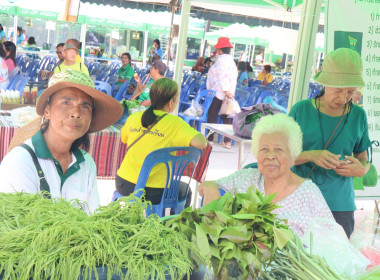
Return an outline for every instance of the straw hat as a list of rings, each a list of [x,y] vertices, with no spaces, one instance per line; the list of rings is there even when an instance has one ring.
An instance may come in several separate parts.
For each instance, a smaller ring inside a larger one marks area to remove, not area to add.
[[[214,47],[217,49],[226,48],[233,48],[233,46],[230,42],[230,39],[226,37],[221,37],[217,39],[219,40],[218,41],[217,43]]]
[[[347,48],[339,48],[327,54],[323,62],[322,67],[322,71],[319,71],[314,77],[314,81],[320,84],[325,86],[338,88],[347,87],[364,87],[365,85],[362,75],[363,67],[361,58],[359,54],[355,51],[351,49]]]
[[[77,88],[90,96],[93,100],[95,105],[94,106],[95,111],[92,117],[88,133],[91,133],[99,131],[104,129],[116,122],[123,115],[123,109],[119,102],[110,96],[96,89],[95,88],[94,83],[89,76],[81,72],[69,69],[53,75],[49,82],[49,86],[41,95],[38,100],[36,107],[36,112],[40,117],[21,128],[16,132],[12,140],[8,152],[12,148],[22,143],[33,136],[40,128],[43,114],[48,101],[51,96],[58,91],[67,88]]]

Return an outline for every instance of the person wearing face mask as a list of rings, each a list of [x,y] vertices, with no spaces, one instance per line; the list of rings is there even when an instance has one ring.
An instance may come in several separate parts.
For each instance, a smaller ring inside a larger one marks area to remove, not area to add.
[[[292,172],[291,168],[302,150],[302,133],[300,127],[294,119],[284,114],[278,114],[262,117],[255,127],[252,133],[252,143],[251,150],[253,154],[257,159],[257,168],[252,168],[242,169],[228,176],[215,181],[207,181],[202,183],[198,189],[200,195],[204,197],[204,205],[220,197],[219,188],[231,193],[245,193],[252,185],[265,195],[270,195],[275,194],[273,201],[280,207],[273,211],[279,218],[288,220],[291,229],[301,237],[302,237],[308,228],[311,221],[317,217],[327,219],[333,222],[333,217],[319,189],[311,180],[303,178]]]
[[[342,225],[348,237],[353,233],[354,225],[355,197],[352,177],[363,177],[369,169],[367,150],[371,143],[369,136],[367,119],[365,111],[357,105],[353,105],[352,99],[357,89],[366,86],[362,77],[363,67],[361,57],[356,51],[346,48],[340,48],[327,54],[322,66],[322,70],[315,75],[314,80],[325,87],[314,99],[302,100],[294,105],[289,113],[299,124],[304,134],[303,151],[298,157],[295,162],[294,172],[302,177],[312,179],[314,183],[318,185],[338,224]]]
[[[79,51],[78,47],[71,43],[66,43],[63,47],[63,53],[65,58],[64,62],[54,68],[54,74],[70,69],[78,71],[83,73],[87,75],[89,75],[89,73],[88,69],[84,63],[76,61],[76,57],[79,55]]]

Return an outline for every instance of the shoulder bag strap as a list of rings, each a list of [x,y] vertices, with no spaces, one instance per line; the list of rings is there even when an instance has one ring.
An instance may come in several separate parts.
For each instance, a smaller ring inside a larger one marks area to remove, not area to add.
[[[344,114],[342,114],[337,125],[336,126],[330,137],[326,143],[323,149],[324,150],[325,150],[333,137],[341,122],[343,118]],[[316,164],[314,164],[306,178],[309,178],[311,175],[316,166]]]
[[[167,115],[166,113],[164,114],[158,118],[156,120],[149,128],[142,133],[142,135],[141,135],[130,145],[126,148],[126,153],[128,152],[130,148],[144,136],[150,132],[153,127],[164,117]]]
[[[39,163],[37,157],[35,153],[29,145],[23,143],[18,146],[20,146],[27,150],[31,156],[34,164],[37,170],[37,173],[39,177],[40,185],[40,191],[44,191],[49,193],[49,194],[45,194],[46,199],[47,198],[51,198],[50,193],[50,187],[49,186],[45,178],[45,176]]]

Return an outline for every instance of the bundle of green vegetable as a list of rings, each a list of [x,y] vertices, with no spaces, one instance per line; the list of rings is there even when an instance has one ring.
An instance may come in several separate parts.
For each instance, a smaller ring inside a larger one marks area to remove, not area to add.
[[[165,275],[170,275],[171,279],[179,279],[189,274],[193,268],[193,264],[187,255],[190,250],[200,262],[205,262],[198,248],[186,239],[182,234],[162,225],[158,218],[151,216],[145,219],[143,211],[148,204],[133,196],[125,197],[105,207],[100,207],[94,215],[89,216],[79,208],[81,201],[74,201],[68,202],[63,199],[46,199],[40,194],[34,195],[22,193],[10,194],[0,193],[0,268],[0,275],[3,271],[3,279],[16,279],[20,280],[39,279],[52,279],[71,280],[80,278],[90,279],[92,270],[96,272],[96,267],[107,267],[107,279],[111,279],[112,275],[117,275],[124,279],[165,279]]]
[[[200,209],[193,211],[189,208],[185,209],[179,216],[171,220],[166,221],[166,225],[186,235],[188,239],[195,243],[210,260],[208,266],[212,267],[217,279],[229,280],[234,279],[272,279],[326,280],[343,279],[333,271],[329,267],[324,260],[317,256],[313,256],[306,251],[298,236],[294,235],[288,227],[272,211],[280,206],[271,203],[275,195],[264,196],[258,191],[251,187],[244,193],[239,193],[234,196],[228,193]],[[194,261],[199,262],[195,256]]]
[[[135,113],[136,112],[145,110],[145,106],[142,106],[139,101],[135,100],[130,100],[122,99],[120,102],[120,103],[124,109],[128,108],[128,113],[131,114]]]
[[[250,275],[255,278],[262,277],[262,268],[268,266],[277,250],[283,248],[293,234],[272,211],[279,207],[271,203],[274,196],[264,196],[253,188],[249,188],[246,193],[240,193],[235,196],[228,193],[198,210],[193,211],[189,208],[185,209],[177,218],[167,221],[166,225],[183,233],[200,248],[205,255],[210,259],[209,263],[218,279],[245,279]]]

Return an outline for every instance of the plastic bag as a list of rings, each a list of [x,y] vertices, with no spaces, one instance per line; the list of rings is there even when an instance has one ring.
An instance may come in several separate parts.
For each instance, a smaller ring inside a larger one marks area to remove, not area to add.
[[[203,115],[203,109],[201,105],[196,101],[194,101],[193,99],[192,104],[189,108],[184,111],[184,115],[190,116],[193,117],[199,117]]]
[[[312,248],[312,254],[320,256],[324,258],[330,266],[333,269],[344,277],[349,277],[353,278],[358,275],[364,273],[370,262],[361,252],[350,243],[342,227],[334,221],[319,218],[315,218],[310,224],[302,239],[304,244],[310,248]]]
[[[369,213],[361,224],[360,228],[357,228],[351,237],[352,244],[363,253],[364,256],[371,262],[369,267],[376,266],[380,265],[380,226],[378,223],[379,215],[374,213]]]
[[[241,112],[241,110],[238,102],[234,99],[226,99],[228,100],[224,100],[220,110],[220,114],[223,115],[227,115],[230,117],[232,117]]]
[[[25,107],[23,107],[11,110],[11,115],[12,121],[14,125],[20,127],[32,121],[38,117],[35,107],[27,106]]]

